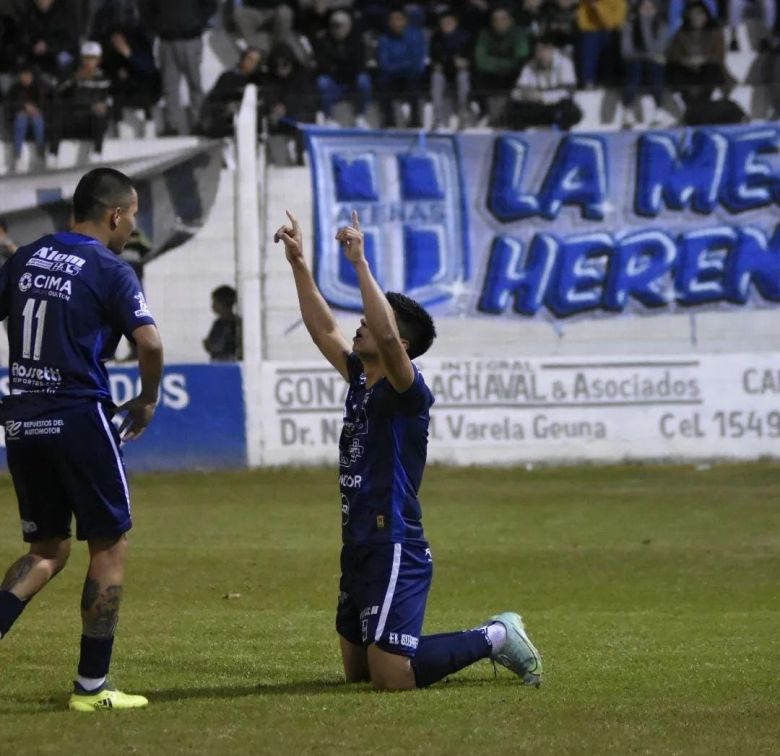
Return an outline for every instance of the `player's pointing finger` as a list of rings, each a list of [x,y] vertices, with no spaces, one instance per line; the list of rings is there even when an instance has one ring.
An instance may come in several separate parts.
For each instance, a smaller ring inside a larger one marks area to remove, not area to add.
[[[357,211],[353,209],[352,214],[352,227],[356,230],[360,231],[360,224],[358,215]]]
[[[286,210],[286,213],[292,224],[293,231],[297,231],[299,228],[299,223],[296,216],[292,214],[289,210]]]

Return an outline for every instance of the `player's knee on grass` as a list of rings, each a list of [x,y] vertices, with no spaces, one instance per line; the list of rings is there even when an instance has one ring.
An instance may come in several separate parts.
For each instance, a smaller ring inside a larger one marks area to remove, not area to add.
[[[415,676],[409,657],[385,651],[373,643],[367,650],[368,664],[373,687],[378,690],[407,690],[416,688]]]
[[[369,671],[366,650],[363,646],[352,643],[342,636],[339,636],[346,683],[350,683],[367,682],[371,680]]]

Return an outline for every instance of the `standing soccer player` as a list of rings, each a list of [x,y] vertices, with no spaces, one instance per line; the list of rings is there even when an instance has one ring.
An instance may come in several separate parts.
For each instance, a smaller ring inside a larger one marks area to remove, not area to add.
[[[116,691],[107,679],[122,592],[128,531],[131,527],[130,499],[119,439],[136,439],[151,421],[157,402],[163,362],[160,337],[136,276],[118,256],[135,227],[138,199],[129,177],[111,168],[96,168],[82,177],[73,196],[73,231],[48,235],[18,250],[0,270],[0,320],[8,317],[10,395],[2,404],[9,467],[16,491],[24,540],[30,544],[29,552],[11,565],[0,585],[0,637],[4,637],[30,601],[67,563],[71,541],[71,514],[76,514],[77,538],[88,542],[90,560],[81,600],[83,630],[77,676],[69,704],[72,711],[145,707],[148,699]],[[105,361],[112,357],[122,334],[137,344],[141,393],[117,409],[112,403]],[[118,432],[110,421],[113,413],[127,413]]]
[[[422,306],[400,293],[383,293],[369,270],[356,212],[351,227],[342,228],[336,236],[357,274],[365,312],[351,346],[338,327],[305,262],[301,230],[296,219],[288,212],[290,224],[280,227],[274,238],[284,242],[286,257],[292,268],[303,320],[317,348],[349,384],[339,449],[342,526],[341,578],[336,621],[347,682],[370,681],[376,689],[397,690],[425,687],[483,658],[492,658],[516,673],[528,686],[541,684],[542,659],[525,632],[520,616],[510,612],[496,615],[476,629],[421,637],[426,600],[432,579],[432,556],[422,528],[420,505],[417,496],[426,461],[429,411],[434,399],[412,359],[426,352],[435,338],[434,322]]]

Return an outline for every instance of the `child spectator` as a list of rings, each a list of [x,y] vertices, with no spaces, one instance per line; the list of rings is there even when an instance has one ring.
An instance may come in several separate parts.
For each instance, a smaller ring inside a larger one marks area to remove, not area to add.
[[[665,55],[670,39],[668,26],[662,17],[656,0],[640,0],[639,5],[631,13],[622,31],[621,48],[625,79],[622,96],[624,109],[623,126],[628,127],[634,125],[635,119],[633,109],[637,94],[642,87],[646,88],[652,96],[656,109],[661,106],[665,76]],[[650,122],[654,123],[654,117],[650,117]]]
[[[617,64],[619,60],[619,40],[618,31],[625,22],[627,9],[626,0],[581,0],[577,10],[577,20],[579,33],[577,43],[577,71],[581,87],[592,88],[599,82],[612,83],[617,77]]]
[[[467,123],[470,86],[470,63],[473,44],[473,39],[470,33],[460,25],[457,14],[451,9],[447,9],[439,17],[437,27],[430,40],[431,80],[431,91],[434,120],[434,128],[442,126],[444,119],[444,101],[447,88],[454,85],[456,93],[456,104],[458,117],[461,127]]]
[[[32,130],[35,142],[37,156],[41,161],[45,160],[45,130],[44,111],[48,104],[48,88],[41,77],[37,76],[31,66],[24,66],[20,71],[18,79],[11,87],[8,93],[8,103],[9,113],[13,121],[13,147],[14,159],[18,160],[21,154],[23,144],[30,130]]]
[[[235,361],[241,359],[241,321],[234,311],[237,299],[235,290],[232,286],[222,285],[213,290],[211,294],[211,308],[217,317],[213,323],[207,336],[203,341],[203,346],[213,362]]]
[[[220,138],[232,135],[234,130],[233,119],[239,109],[247,83],[261,83],[261,54],[259,50],[250,47],[243,52],[236,67],[221,74],[214,86],[205,98],[202,110],[200,126],[202,132],[209,137]]]
[[[359,127],[368,127],[365,117],[366,109],[371,100],[372,85],[370,77],[366,69],[366,52],[362,37],[354,30],[352,17],[345,11],[336,11],[330,17],[327,30],[318,37],[315,46],[315,57],[317,74],[316,83],[322,109],[326,118],[330,118],[333,106],[340,100],[357,93],[356,112],[356,122]]]
[[[394,125],[393,104],[396,99],[402,98],[410,100],[408,125],[419,126],[419,96],[423,87],[426,53],[426,42],[423,30],[410,24],[404,10],[397,9],[390,12],[386,31],[380,35],[377,50],[377,88],[383,108],[385,125],[389,126]]]
[[[100,68],[102,53],[101,45],[94,41],[87,41],[82,45],[80,66],[74,75],[60,86],[57,92],[52,129],[51,153],[57,154],[60,140],[64,137],[91,141],[95,153],[101,154],[109,119],[110,95],[110,82]]]
[[[474,54],[474,86],[483,94],[507,93],[511,90],[530,51],[530,41],[527,31],[517,26],[506,7],[497,7],[489,15],[489,25],[481,30],[477,38]]]
[[[566,131],[580,121],[583,114],[572,98],[572,93],[576,85],[574,67],[570,59],[557,49],[549,36],[537,39],[533,56],[524,66],[511,97],[509,105],[509,116],[510,126],[515,129],[523,129],[529,126],[554,126]]]

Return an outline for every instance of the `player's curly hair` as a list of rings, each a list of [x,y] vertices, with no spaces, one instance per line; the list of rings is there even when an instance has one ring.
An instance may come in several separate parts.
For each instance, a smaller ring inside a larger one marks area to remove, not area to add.
[[[386,297],[395,314],[398,327],[401,338],[406,340],[409,344],[407,351],[411,360],[425,353],[431,346],[436,336],[436,331],[432,317],[418,302],[400,293],[394,292],[387,292]]]

